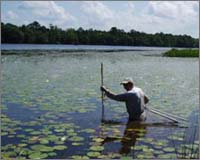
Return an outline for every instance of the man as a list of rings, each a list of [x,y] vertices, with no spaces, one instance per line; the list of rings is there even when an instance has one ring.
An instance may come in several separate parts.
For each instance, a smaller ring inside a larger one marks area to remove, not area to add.
[[[126,78],[119,84],[122,84],[124,88],[127,92],[125,93],[119,94],[115,94],[108,90],[105,86],[101,86],[101,90],[105,92],[105,95],[111,99],[118,101],[122,101],[126,103],[127,113],[128,111],[129,117],[129,121],[142,121],[146,120],[146,115],[144,110],[146,102],[147,104],[149,100],[148,98],[140,88],[136,87],[134,87],[134,83],[132,79],[133,78]]]

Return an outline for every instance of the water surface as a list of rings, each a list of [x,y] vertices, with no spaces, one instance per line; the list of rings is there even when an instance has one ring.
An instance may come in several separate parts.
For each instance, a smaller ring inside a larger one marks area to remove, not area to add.
[[[118,158],[122,157],[143,158],[174,158],[181,157],[184,151],[181,145],[185,144],[184,137],[186,123],[176,126],[170,124],[168,120],[152,114],[148,113],[147,121],[142,126],[135,123],[131,123],[127,124],[127,115],[124,103],[117,102],[107,99],[105,101],[105,119],[120,122],[119,124],[102,124],[100,120],[101,118],[101,93],[99,89],[101,83],[100,78],[100,63],[104,62],[104,83],[108,88],[117,93],[125,92],[119,84],[124,77],[133,77],[136,86],[141,87],[148,96],[150,100],[148,106],[166,112],[172,113],[183,117],[188,118],[192,111],[198,108],[198,59],[194,58],[170,58],[159,56],[145,56],[147,55],[160,54],[164,51],[156,50],[151,50],[147,51],[105,52],[81,52],[62,54],[54,54],[25,56],[21,55],[3,55],[1,61],[2,67],[2,151],[4,157],[46,158],[54,158],[58,159],[67,158],[72,158],[76,159],[83,158]],[[195,144],[196,149],[200,146]],[[153,125],[156,124],[160,123],[162,125]]]

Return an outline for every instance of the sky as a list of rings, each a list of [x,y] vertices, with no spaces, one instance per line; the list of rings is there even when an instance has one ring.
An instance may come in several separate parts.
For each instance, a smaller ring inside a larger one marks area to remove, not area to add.
[[[191,36],[195,38],[199,37],[199,1],[1,1],[1,21],[5,23],[11,23],[16,25],[29,24],[34,21],[38,21],[41,25],[45,25],[47,28],[51,24],[56,25],[63,29],[72,28],[76,29],[80,27],[87,29],[91,28],[99,30],[104,30],[108,31],[112,27],[117,27],[118,29],[122,29],[127,32],[132,29],[148,33],[159,33],[157,32],[169,33],[177,35],[182,35],[186,34]]]

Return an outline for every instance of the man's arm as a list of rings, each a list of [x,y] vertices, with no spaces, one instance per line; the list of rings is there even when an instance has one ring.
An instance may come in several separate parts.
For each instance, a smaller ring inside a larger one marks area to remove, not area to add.
[[[120,94],[115,94],[107,89],[105,86],[101,86],[101,91],[104,91],[107,97],[109,97],[111,99],[118,101],[126,101],[127,99],[127,94],[126,93]]]
[[[144,96],[144,102],[146,105],[149,101],[149,99],[145,94]]]

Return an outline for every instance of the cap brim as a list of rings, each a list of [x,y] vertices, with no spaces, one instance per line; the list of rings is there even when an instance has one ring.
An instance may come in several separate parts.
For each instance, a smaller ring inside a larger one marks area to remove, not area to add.
[[[126,81],[123,81],[119,84],[123,85],[121,84],[128,84],[130,82]]]

